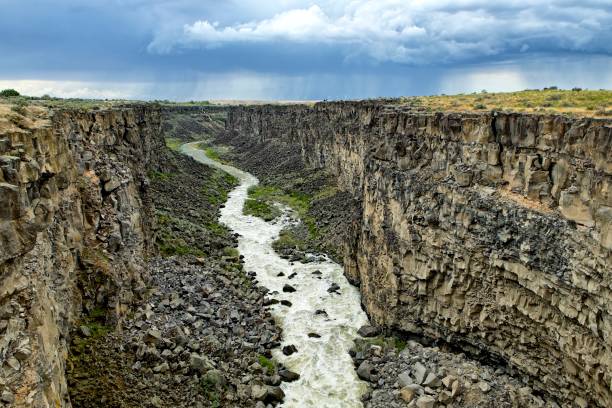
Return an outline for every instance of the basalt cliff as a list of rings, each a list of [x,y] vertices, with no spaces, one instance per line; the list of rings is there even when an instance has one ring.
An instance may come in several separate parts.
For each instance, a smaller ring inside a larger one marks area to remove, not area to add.
[[[280,162],[279,150],[296,152],[309,168],[323,168],[335,175],[338,188],[349,193],[357,204],[342,243],[346,275],[361,288],[363,305],[374,323],[390,330],[450,344],[473,355],[510,366],[538,392],[564,406],[611,406],[612,402],[612,126],[611,120],[517,113],[434,113],[375,102],[336,102],[302,106],[233,107],[228,113],[226,132],[219,142],[237,146],[246,144],[260,156],[270,153],[269,161]]]
[[[218,118],[191,119],[191,109],[164,110],[154,104],[52,109],[39,104],[9,108],[0,104],[0,407],[162,408],[167,407],[255,406],[258,402],[276,405],[285,396],[279,385],[291,373],[268,359],[282,336],[265,305],[265,290],[253,284],[255,278],[244,271],[235,236],[218,222],[219,210],[238,181],[223,172],[212,169],[166,147],[164,136],[202,134],[222,127]]]
[[[65,374],[71,331],[81,315],[102,310],[114,324],[118,325],[134,302],[142,296],[146,279],[145,256],[152,247],[152,208],[147,190],[146,170],[148,163],[156,160],[158,149],[165,149],[160,133],[160,111],[145,106],[84,112],[79,110],[59,111],[35,127],[21,126],[0,134],[0,350],[2,389],[2,402],[11,406],[54,407],[70,405]]]

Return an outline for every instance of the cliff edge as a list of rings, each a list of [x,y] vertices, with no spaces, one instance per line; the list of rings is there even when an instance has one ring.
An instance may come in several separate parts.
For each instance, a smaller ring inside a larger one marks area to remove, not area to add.
[[[475,355],[510,365],[528,378],[531,386],[565,405],[612,405],[612,267],[612,123],[610,119],[574,118],[561,115],[496,112],[472,113],[431,112],[374,101],[320,103],[310,106],[263,106],[230,108],[223,143],[259,146],[260,154],[268,146],[285,146],[292,151],[296,149],[308,167],[325,169],[336,176],[338,188],[350,193],[359,204],[358,215],[351,219],[344,245],[344,263],[348,277],[360,287],[366,309],[374,323],[386,328],[449,343]]]

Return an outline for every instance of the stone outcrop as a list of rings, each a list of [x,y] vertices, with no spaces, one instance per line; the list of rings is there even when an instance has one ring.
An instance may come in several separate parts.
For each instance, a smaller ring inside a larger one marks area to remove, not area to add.
[[[35,128],[12,130],[0,134],[0,349],[2,402],[12,406],[55,407],[70,405],[64,373],[70,330],[80,315],[104,311],[109,322],[119,323],[131,304],[142,295],[146,278],[143,260],[152,243],[151,206],[147,193],[146,164],[158,159],[158,153],[165,148],[160,133],[160,111],[150,107],[134,107],[92,111],[66,110],[54,112],[43,125]]]
[[[247,138],[260,145],[271,142],[300,148],[303,160],[314,168],[325,168],[337,176],[338,185],[361,202],[361,212],[350,223],[351,234],[345,245],[345,266],[348,277],[360,286],[364,304],[373,322],[389,329],[413,333],[459,345],[469,352],[507,363],[529,378],[532,386],[566,406],[612,406],[612,120],[511,113],[433,113],[374,102],[339,102],[302,106],[232,107],[227,116],[227,142]]]

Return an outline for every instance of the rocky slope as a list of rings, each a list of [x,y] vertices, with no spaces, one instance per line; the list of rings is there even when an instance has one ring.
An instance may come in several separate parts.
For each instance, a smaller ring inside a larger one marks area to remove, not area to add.
[[[145,175],[146,164],[164,142],[159,137],[160,115],[158,111],[141,107],[100,111],[59,111],[32,128],[23,125],[32,113],[24,109],[11,119],[23,127],[9,128],[0,135],[0,341],[2,401],[10,405],[36,407],[69,405],[66,383],[64,376],[70,329],[83,310],[88,314],[101,306],[108,311],[109,320],[119,323],[129,307],[142,293],[146,277],[143,260],[151,245],[151,227]]]
[[[236,180],[166,149],[161,122],[180,123],[186,112],[172,113],[152,105],[116,107],[108,109],[68,109],[52,111],[36,106],[0,106],[0,406],[19,407],[253,406],[277,403],[281,398],[279,368],[266,358],[281,336],[264,305],[264,291],[252,284],[254,278],[246,274],[235,248],[236,238],[217,222],[219,209]],[[189,131],[202,136],[220,125],[210,117]]]
[[[302,106],[233,107],[228,114],[227,133],[220,141],[227,144],[257,146],[263,151],[270,146],[285,146],[285,150],[299,152],[299,156],[310,168],[322,168],[336,175],[338,188],[348,192],[360,205],[352,220],[347,220],[350,229],[345,240],[344,258],[347,275],[361,287],[364,306],[375,323],[388,329],[445,342],[488,360],[506,363],[529,379],[528,383],[547,398],[568,406],[608,406],[612,404],[611,288],[612,212],[612,123],[608,120],[505,113],[430,113],[376,102],[341,102]],[[283,162],[272,156],[269,161]]]
[[[164,159],[149,172],[150,184],[149,190],[156,213],[155,244],[159,254],[147,259],[146,266],[151,278],[147,283],[146,300],[133,306],[132,312],[125,318],[120,331],[112,331],[93,316],[83,322],[72,338],[68,368],[68,376],[71,401],[74,407],[160,407],[256,406],[257,402],[275,403],[284,395],[278,386],[281,381],[278,369],[266,358],[271,357],[270,349],[279,344],[280,333],[264,304],[265,291],[253,284],[254,277],[247,274],[236,250],[237,240],[227,229],[218,223],[218,212],[235,180],[177,153],[166,152]]]

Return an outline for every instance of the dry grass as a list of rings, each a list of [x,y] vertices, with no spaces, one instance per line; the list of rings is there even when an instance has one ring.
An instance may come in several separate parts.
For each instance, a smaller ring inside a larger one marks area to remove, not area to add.
[[[50,125],[48,111],[45,107],[34,105],[11,103],[10,99],[0,101],[0,134],[26,132],[30,129],[33,129],[48,126]]]
[[[489,93],[485,91],[471,94],[445,95],[401,98],[398,104],[418,107],[432,111],[492,111],[490,110],[525,112],[548,113],[563,113],[576,116],[599,117],[612,117],[612,90],[567,90],[545,89],[543,90],[529,90],[506,93]]]
[[[497,193],[502,199],[506,199],[525,208],[539,212],[543,214],[553,214],[553,209],[541,202],[537,200],[532,199],[521,194],[513,192],[506,188],[497,189]]]

